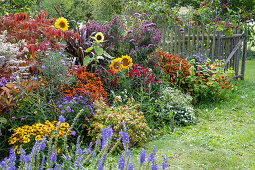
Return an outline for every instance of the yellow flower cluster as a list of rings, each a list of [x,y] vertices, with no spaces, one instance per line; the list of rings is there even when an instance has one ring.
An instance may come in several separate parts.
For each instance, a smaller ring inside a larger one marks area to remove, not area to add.
[[[127,55],[125,56],[120,57],[122,58],[117,58],[111,61],[111,62],[110,66],[109,66],[112,71],[117,72],[123,69],[127,69],[132,66],[133,66],[132,58],[129,58],[131,57]]]
[[[31,141],[39,140],[39,141],[43,139],[44,135],[45,136],[49,138],[51,136],[52,132],[57,130],[57,121],[55,121],[51,122],[47,120],[44,124],[40,123],[37,123],[31,126],[26,125],[18,128],[14,129],[14,132],[9,139],[9,144],[11,145],[15,145],[14,148],[15,151],[19,152],[19,148],[18,150],[19,145],[23,146],[23,145],[28,143]],[[60,126],[58,134],[58,138],[61,139],[68,130],[69,130],[70,126],[68,123],[61,123]]]

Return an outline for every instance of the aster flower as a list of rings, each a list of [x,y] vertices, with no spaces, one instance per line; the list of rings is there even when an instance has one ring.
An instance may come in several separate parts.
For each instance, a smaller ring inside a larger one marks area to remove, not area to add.
[[[73,131],[72,130],[71,135],[75,136],[77,134],[75,133],[77,132]]]
[[[71,107],[69,106],[67,106],[66,109],[68,112],[71,112]]]

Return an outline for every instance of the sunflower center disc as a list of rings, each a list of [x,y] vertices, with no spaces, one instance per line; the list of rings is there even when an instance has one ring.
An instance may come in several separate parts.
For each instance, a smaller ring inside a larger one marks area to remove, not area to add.
[[[102,37],[101,35],[97,35],[96,39],[99,41],[103,38]]]
[[[123,66],[128,66],[129,64],[129,60],[125,58],[125,59],[122,60],[123,64]]]
[[[119,68],[120,64],[119,62],[115,62],[114,64],[114,68],[117,69]]]
[[[60,22],[59,24],[61,28],[64,28],[65,27],[65,23],[64,22]]]

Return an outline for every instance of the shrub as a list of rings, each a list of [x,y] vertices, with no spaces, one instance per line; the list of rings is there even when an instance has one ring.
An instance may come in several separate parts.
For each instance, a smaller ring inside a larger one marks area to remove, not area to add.
[[[95,110],[95,114],[91,120],[90,121],[90,127],[88,127],[89,132],[89,136],[92,136],[95,141],[96,136],[100,133],[101,128],[106,128],[104,127],[110,126],[114,129],[113,138],[115,140],[121,130],[124,121],[128,129],[128,132],[130,136],[130,146],[139,146],[143,145],[147,138],[147,136],[150,131],[149,127],[147,126],[146,121],[144,117],[142,112],[137,111],[137,109],[138,105],[134,105],[133,103],[129,102],[127,106],[123,106],[109,107],[104,103],[99,101],[95,101],[94,104]]]
[[[16,43],[21,40],[25,39],[27,44],[21,48],[27,47],[29,51],[29,55],[30,53],[34,59],[35,57],[35,52],[39,49],[42,51],[49,47],[53,49],[58,49],[64,46],[63,45],[63,44],[58,43],[58,39],[59,40],[69,33],[68,31],[63,32],[62,30],[58,30],[54,27],[51,26],[54,24],[54,19],[46,19],[47,15],[46,11],[41,11],[38,15],[38,16],[33,19],[29,20],[29,15],[27,14],[22,13],[18,14],[11,14],[4,16],[0,19],[3,22],[0,22],[0,32],[7,30],[8,33],[7,40],[12,43]],[[53,38],[56,37],[55,39]]]
[[[102,86],[103,85],[99,78],[97,77],[93,74],[86,71],[85,67],[80,67],[74,72],[76,78],[77,76],[78,82],[74,85],[65,85],[65,86],[62,91],[66,96],[71,97],[72,97],[77,94],[84,94],[84,92],[88,95],[92,97],[94,99],[100,99],[100,97],[104,97],[103,98],[107,103],[107,94]]]
[[[128,31],[123,40],[124,48],[123,54],[129,54],[137,64],[143,65],[145,60],[146,60],[148,55],[152,53],[158,46],[160,44],[161,38],[161,33],[155,27],[156,24],[152,23],[148,24],[146,23],[142,23],[139,27],[135,27]]]
[[[231,68],[227,70],[225,69],[225,65],[223,60],[219,61],[219,60],[212,61],[209,59],[203,59],[203,55],[199,54],[198,54],[193,56],[193,57],[189,59],[191,65],[190,70],[192,74],[186,77],[185,82],[184,90],[191,94],[194,98],[194,102],[203,101],[213,100],[225,98],[228,91],[234,86],[231,82],[232,79],[234,75],[234,71]]]
[[[161,92],[162,98],[165,102],[166,106],[166,108],[170,113],[172,110],[173,114],[174,120],[177,125],[181,125],[184,126],[189,125],[195,123],[196,119],[195,120],[194,110],[192,104],[191,104],[193,99],[190,95],[182,93],[180,90],[167,86],[165,87],[161,87]],[[166,116],[165,114],[164,117]]]
[[[190,75],[189,66],[190,68],[188,61],[184,59],[179,58],[178,56],[167,53],[162,51],[158,51],[157,53],[156,51],[153,57],[157,59],[158,59],[159,63],[155,63],[157,68],[159,66],[163,68],[165,76],[169,79],[170,83],[171,83],[176,86],[180,86],[182,83],[183,79],[189,75]]]
[[[50,51],[46,53],[46,57],[43,58],[41,69],[40,69],[42,73],[45,77],[47,82],[46,86],[49,86],[51,90],[57,90],[62,88],[64,84],[69,85],[75,84],[76,80],[77,81],[73,74],[72,74],[69,72],[70,64],[66,57],[66,56],[63,51]]]

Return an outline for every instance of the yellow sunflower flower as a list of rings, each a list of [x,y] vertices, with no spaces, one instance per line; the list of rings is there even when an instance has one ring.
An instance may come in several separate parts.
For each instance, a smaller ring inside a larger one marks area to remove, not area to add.
[[[68,30],[68,26],[69,28],[68,24],[69,24],[66,18],[61,17],[57,19],[55,23],[55,27],[58,29],[62,29],[64,31]]]
[[[125,55],[127,56],[122,56],[121,61],[122,67],[123,69],[127,69],[132,66],[133,66],[132,60],[133,59],[129,57],[131,56]]]
[[[112,59],[110,66],[109,66],[111,70],[112,68],[112,71],[117,72],[121,70],[122,68],[122,64],[121,63],[122,59],[121,58],[117,58],[113,60]]]
[[[95,35],[94,39],[98,42],[100,43],[104,41],[104,35],[100,32],[99,32]]]

